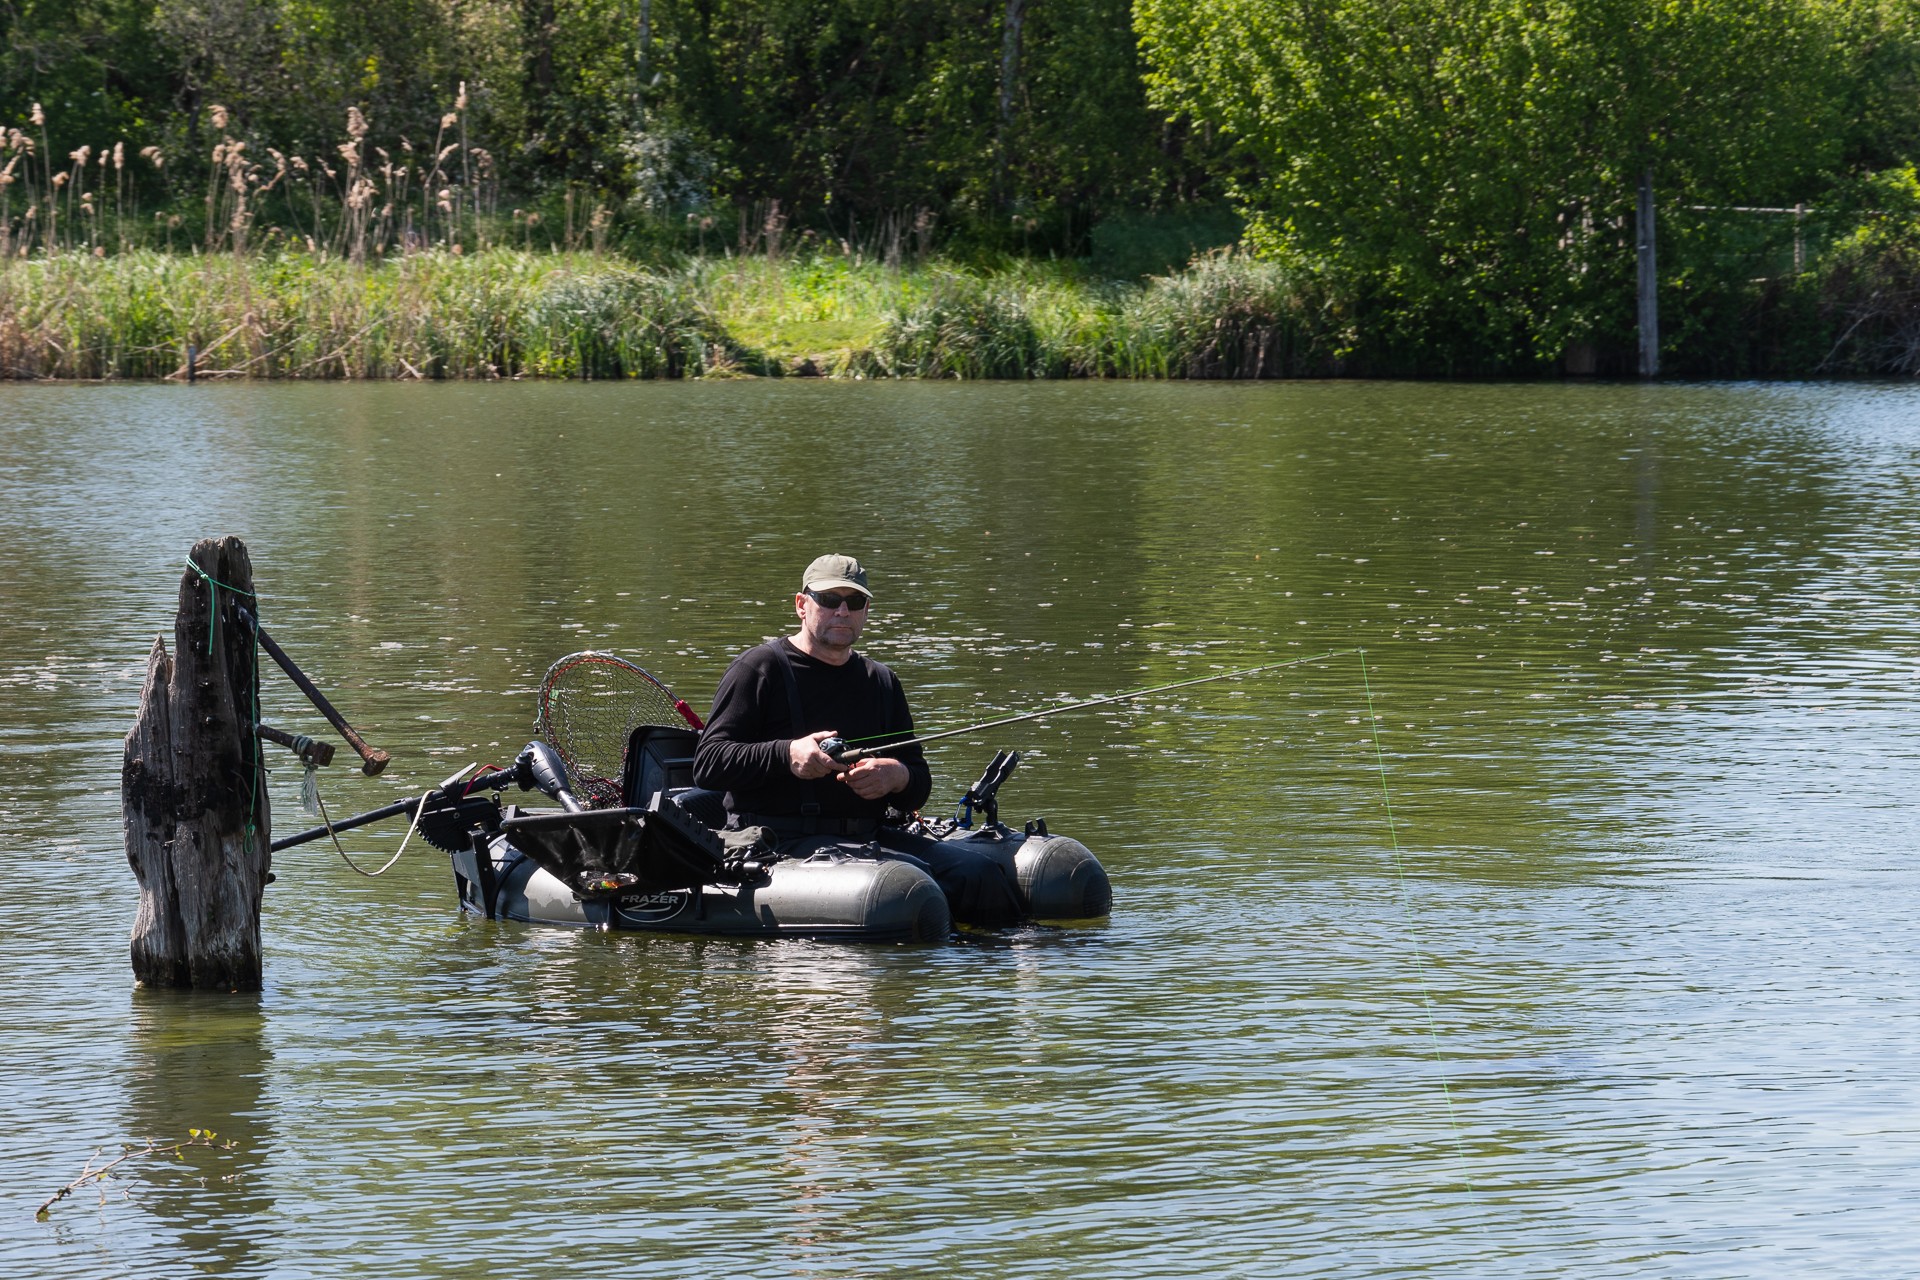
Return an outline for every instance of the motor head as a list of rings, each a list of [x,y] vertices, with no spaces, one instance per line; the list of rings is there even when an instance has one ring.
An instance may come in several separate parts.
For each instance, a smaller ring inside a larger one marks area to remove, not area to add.
[[[572,792],[566,764],[556,749],[544,741],[533,741],[526,746],[515,761],[515,772],[524,787],[528,785],[555,800],[568,812],[581,812],[586,808]]]

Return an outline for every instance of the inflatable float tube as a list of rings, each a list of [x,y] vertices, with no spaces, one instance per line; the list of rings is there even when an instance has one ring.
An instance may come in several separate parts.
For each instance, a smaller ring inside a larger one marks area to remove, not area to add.
[[[456,786],[419,818],[422,834],[449,854],[462,910],[491,919],[608,930],[742,937],[822,937],[890,941],[928,941],[946,938],[953,928],[952,910],[941,886],[912,855],[849,840],[804,857],[780,857],[765,850],[729,848],[716,828],[724,818],[720,795],[690,785],[696,735],[680,727],[640,726],[630,734],[618,792],[630,807],[584,809],[568,789],[565,766],[546,743],[529,744],[512,771],[475,780],[491,790],[511,783],[561,801],[561,811],[526,811]],[[1050,833],[1041,819],[1016,832],[1000,823],[994,794],[1018,762],[1017,754],[1002,752],[964,798],[956,820],[908,821],[903,828],[925,838],[968,842],[1010,870],[1026,920],[1085,920],[1106,916],[1111,908],[1111,885],[1096,857],[1079,841]],[[970,824],[977,810],[986,819],[977,829]]]
[[[689,889],[691,867],[660,867],[650,832],[657,834],[674,813],[665,795],[646,810],[513,813],[497,834],[478,832],[471,846],[450,855],[462,910],[486,918],[607,930],[741,937],[803,937],[882,941],[935,941],[948,937],[953,926],[947,899],[933,878],[912,858],[869,847],[837,846],[806,857],[745,865],[721,880],[708,865]],[[1010,858],[1026,918],[1042,922],[1103,917],[1111,911],[1111,882],[1090,849],[1075,839],[1048,833],[1042,821],[1023,833],[994,823],[975,830],[955,828],[939,838],[990,844],[996,856]]]

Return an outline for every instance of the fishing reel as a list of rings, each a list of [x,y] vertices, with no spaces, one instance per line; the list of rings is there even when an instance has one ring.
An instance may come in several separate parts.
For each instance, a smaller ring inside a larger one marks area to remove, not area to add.
[[[567,812],[582,812],[585,808],[574,792],[568,768],[559,752],[547,742],[535,740],[523,748],[509,768],[481,774],[461,784],[459,774],[437,789],[450,799],[459,799],[479,788],[502,790],[515,785],[522,791],[536,791],[559,803]]]
[[[582,808],[570,789],[565,764],[550,745],[536,741],[520,752],[511,766],[463,780],[464,769],[421,799],[417,819],[421,834],[442,851],[456,852],[469,848],[474,830],[498,831],[503,814],[496,793],[515,787],[522,791],[538,791],[559,803],[571,813]]]

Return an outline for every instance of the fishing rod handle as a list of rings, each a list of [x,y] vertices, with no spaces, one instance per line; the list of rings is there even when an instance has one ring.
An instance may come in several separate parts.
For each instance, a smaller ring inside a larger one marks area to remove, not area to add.
[[[850,766],[863,760],[876,757],[881,749],[877,748],[850,748],[843,738],[831,737],[820,741],[819,749],[836,763],[845,766]]]
[[[343,832],[393,817],[412,814],[423,802],[423,797],[414,796],[386,806],[301,832],[272,842],[269,847],[270,852],[276,852],[322,838],[330,832]]]

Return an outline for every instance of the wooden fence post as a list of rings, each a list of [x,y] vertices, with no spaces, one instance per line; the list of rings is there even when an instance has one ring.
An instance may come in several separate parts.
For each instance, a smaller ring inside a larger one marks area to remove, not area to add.
[[[1638,189],[1636,226],[1638,279],[1637,300],[1638,354],[1639,375],[1648,380],[1659,375],[1659,349],[1655,220],[1651,166],[1643,172]]]
[[[243,604],[258,617],[249,553],[241,539],[230,537],[197,542],[181,582],[172,657],[161,636],[154,641],[136,721],[126,739],[122,783],[125,849],[141,893],[131,939],[131,960],[136,981],[145,986],[257,991],[262,981],[260,906],[269,866],[270,824],[265,772],[254,727],[258,719],[257,650],[252,632],[235,614]]]

